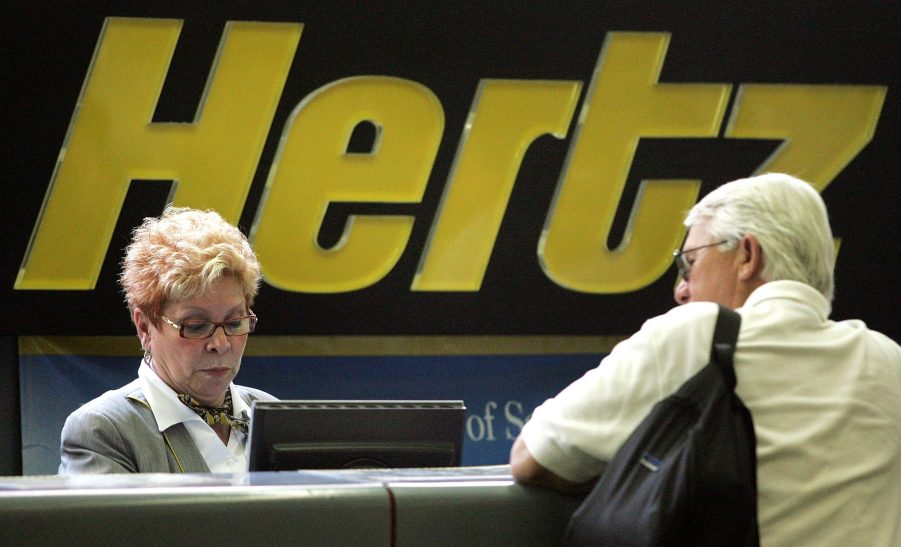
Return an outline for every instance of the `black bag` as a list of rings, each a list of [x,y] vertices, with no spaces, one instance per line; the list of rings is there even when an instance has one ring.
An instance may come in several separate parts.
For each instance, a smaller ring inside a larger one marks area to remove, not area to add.
[[[756,442],[751,415],[734,391],[736,381],[732,360],[741,319],[733,310],[720,305],[709,363],[674,394],[657,403],[611,460],[598,482],[571,518],[565,537],[566,545],[668,545],[758,545],[756,459]]]

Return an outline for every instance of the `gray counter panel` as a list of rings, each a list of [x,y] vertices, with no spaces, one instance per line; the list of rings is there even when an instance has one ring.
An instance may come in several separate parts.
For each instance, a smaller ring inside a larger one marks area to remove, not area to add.
[[[403,483],[389,485],[395,500],[396,520],[396,543],[397,547],[436,546],[549,546],[560,546],[569,517],[581,500],[549,491],[524,487],[517,484],[465,484],[447,485]]]
[[[235,545],[398,546],[559,546],[567,523],[581,499],[514,483],[506,465],[475,468],[279,472],[228,474],[87,475],[68,477],[0,477],[0,545]]]
[[[265,487],[249,489],[229,487],[218,489],[187,487],[178,490],[114,492],[97,491],[5,493],[0,495],[0,529],[4,530],[1,543],[5,545],[244,545],[390,546],[390,507],[388,495],[382,486],[305,489],[301,487],[286,489]]]

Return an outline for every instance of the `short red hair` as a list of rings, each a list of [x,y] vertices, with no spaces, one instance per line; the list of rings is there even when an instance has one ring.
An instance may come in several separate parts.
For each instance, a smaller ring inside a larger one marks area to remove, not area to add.
[[[139,307],[154,325],[159,326],[161,311],[165,304],[183,301],[202,294],[222,277],[231,276],[242,285],[248,311],[259,289],[261,274],[259,263],[244,234],[236,227],[227,222],[216,212],[168,206],[160,217],[148,217],[133,232],[132,240],[126,249],[119,278],[130,312]]]

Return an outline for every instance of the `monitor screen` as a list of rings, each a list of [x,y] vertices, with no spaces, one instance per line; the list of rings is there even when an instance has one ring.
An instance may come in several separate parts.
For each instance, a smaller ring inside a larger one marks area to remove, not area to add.
[[[460,466],[466,406],[460,401],[296,401],[254,401],[249,436],[248,471],[273,471],[307,469],[398,468],[419,467],[455,467]]]

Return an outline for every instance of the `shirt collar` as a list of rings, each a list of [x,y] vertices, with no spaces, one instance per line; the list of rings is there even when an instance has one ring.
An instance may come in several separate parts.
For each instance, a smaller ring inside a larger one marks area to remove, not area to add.
[[[826,321],[831,313],[831,304],[821,292],[802,282],[787,280],[779,280],[765,283],[751,293],[742,307],[750,307],[770,299],[791,299],[806,304],[814,309],[821,321]]]
[[[163,381],[146,363],[142,362],[137,375],[143,380],[143,392],[150,406],[161,432],[176,424],[193,420],[204,421],[201,417],[178,399],[176,392]],[[246,418],[249,414],[249,408],[245,401],[238,395],[233,383],[229,383],[232,396],[234,416]]]
[[[231,390],[233,409],[233,414],[234,416],[242,419],[249,420],[250,412],[250,407],[239,394],[234,384],[230,382],[229,389]]]

